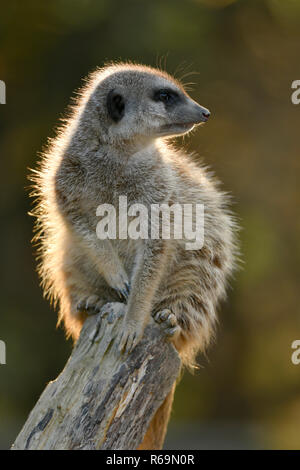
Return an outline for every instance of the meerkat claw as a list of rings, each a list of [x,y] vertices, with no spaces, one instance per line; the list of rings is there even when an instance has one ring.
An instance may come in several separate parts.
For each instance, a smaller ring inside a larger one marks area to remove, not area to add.
[[[128,299],[130,292],[130,284],[129,282],[125,282],[125,288],[127,296]]]
[[[84,312],[89,315],[93,315],[99,313],[103,305],[103,301],[96,295],[92,295],[92,296],[87,297],[79,301],[76,308],[78,312]]]
[[[119,352],[122,353],[124,348],[125,344],[124,345],[125,341],[124,334],[122,333],[118,339],[117,337],[117,340],[116,345]]]
[[[101,309],[101,313],[100,315],[101,319],[102,319],[106,318],[108,323],[110,324],[113,323],[113,322],[115,318],[115,313],[111,304],[112,303],[108,303],[104,305],[105,306]]]
[[[131,353],[134,348],[136,344],[136,335],[135,333],[130,337],[128,339],[126,345],[126,351],[127,353]]]
[[[115,288],[115,290],[118,294],[121,300],[123,301],[127,301],[130,293],[130,284],[127,282],[125,282],[125,287],[123,288]]]
[[[139,340],[139,336],[137,332],[135,331],[123,331],[117,339],[116,344],[117,348],[120,353],[128,354],[131,353],[137,344]]]

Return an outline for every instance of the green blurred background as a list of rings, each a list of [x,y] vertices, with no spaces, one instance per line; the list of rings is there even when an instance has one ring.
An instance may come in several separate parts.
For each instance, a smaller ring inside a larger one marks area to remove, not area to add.
[[[217,341],[208,354],[208,359],[200,358],[201,367],[195,375],[185,374],[177,390],[174,409],[165,448],[177,449],[214,448],[300,448],[300,367],[291,363],[291,342],[300,338],[299,287],[300,237],[298,171],[300,166],[299,143],[300,106],[291,104],[291,82],[300,78],[300,0],[53,0],[49,2],[12,0],[1,4],[0,25],[0,77],[7,85],[7,104],[0,107],[1,203],[1,297],[0,338],[7,344],[7,365],[0,365],[0,449],[9,447],[46,384],[61,371],[71,351],[71,343],[65,341],[63,330],[56,330],[56,315],[42,296],[30,243],[33,221],[27,214],[31,204],[26,191],[28,167],[34,167],[37,156],[62,115],[74,90],[82,85],[82,78],[97,66],[112,60],[131,60],[153,65],[165,64],[166,69],[180,77],[190,72],[197,72],[185,77],[184,82],[193,82],[191,96],[213,112],[209,123],[179,144],[197,152],[211,166],[235,199],[234,208],[242,224],[241,241],[244,267],[236,276],[227,302],[220,310],[220,324]]]

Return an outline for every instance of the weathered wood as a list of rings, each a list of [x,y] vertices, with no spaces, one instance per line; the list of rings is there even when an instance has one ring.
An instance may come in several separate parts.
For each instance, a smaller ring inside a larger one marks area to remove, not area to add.
[[[152,417],[170,391],[180,369],[180,360],[173,346],[164,339],[158,326],[151,322],[146,329],[143,339],[129,356],[119,355],[113,343],[113,339],[120,325],[120,319],[116,322],[100,321],[99,315],[87,319],[75,348],[63,371],[55,381],[49,383],[28,418],[12,448],[16,450],[63,449],[67,450],[80,449],[136,449],[143,439]]]

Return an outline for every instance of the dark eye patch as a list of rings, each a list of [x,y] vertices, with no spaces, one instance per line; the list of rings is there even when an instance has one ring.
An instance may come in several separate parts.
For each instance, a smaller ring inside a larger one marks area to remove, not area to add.
[[[179,100],[180,102],[180,97],[178,93],[176,91],[169,88],[165,88],[163,89],[159,89],[154,91],[153,98],[154,101],[158,102],[162,102],[166,105],[171,105],[176,104]]]

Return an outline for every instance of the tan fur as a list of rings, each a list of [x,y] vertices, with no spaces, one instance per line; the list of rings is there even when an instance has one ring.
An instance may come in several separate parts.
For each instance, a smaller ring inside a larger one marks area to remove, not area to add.
[[[63,321],[68,335],[78,338],[86,313],[84,307],[79,312],[77,306],[83,299],[90,298],[91,306],[99,310],[105,303],[119,300],[118,294],[130,281],[131,287],[122,333],[116,341],[129,350],[139,341],[152,313],[170,309],[178,327],[173,339],[185,365],[194,366],[197,352],[205,350],[213,337],[216,323],[216,308],[220,299],[224,298],[226,282],[234,267],[235,249],[234,233],[235,223],[227,207],[228,196],[217,189],[217,183],[204,169],[194,163],[189,155],[175,149],[166,139],[170,136],[184,133],[187,124],[178,127],[178,123],[199,123],[202,108],[188,96],[181,85],[165,73],[148,67],[129,64],[118,64],[97,70],[89,79],[67,121],[42,157],[40,168],[34,173],[37,225],[36,240],[39,244],[40,258],[39,271],[46,295],[59,305],[59,322]],[[205,204],[205,241],[202,250],[187,251],[184,246],[185,240],[99,240],[96,235],[96,209],[99,204],[108,203],[117,206],[119,195],[127,195],[129,205],[138,202],[150,207],[154,203]],[[119,122],[113,122],[108,114],[106,100],[110,90],[115,90],[125,97],[125,114]],[[180,97],[180,103],[172,108],[150,98],[149,91],[159,88],[172,87]],[[165,416],[169,414],[171,397],[165,403]],[[152,424],[154,430],[161,419],[156,417]]]

